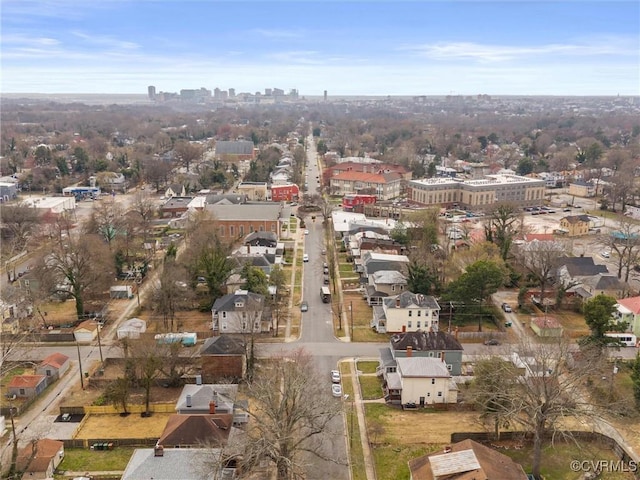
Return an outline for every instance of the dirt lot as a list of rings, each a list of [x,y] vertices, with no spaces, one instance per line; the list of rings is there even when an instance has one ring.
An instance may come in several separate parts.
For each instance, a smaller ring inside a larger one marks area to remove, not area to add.
[[[104,438],[108,439],[131,438],[155,438],[160,437],[165,427],[170,414],[156,413],[149,417],[144,418],[139,415],[131,414],[125,417],[118,415],[90,415],[86,420],[82,427],[77,434],[75,438],[82,439],[97,439]]]

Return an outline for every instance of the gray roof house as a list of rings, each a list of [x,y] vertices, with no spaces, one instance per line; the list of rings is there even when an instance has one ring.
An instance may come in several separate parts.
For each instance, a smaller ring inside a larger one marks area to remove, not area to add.
[[[362,256],[362,272],[366,278],[378,271],[385,270],[394,270],[406,274],[408,269],[409,261],[408,257],[404,255],[386,254],[367,251]],[[356,269],[359,270],[357,265]]]
[[[217,156],[222,155],[252,155],[254,151],[254,144],[252,141],[244,140],[240,140],[236,141],[220,141],[216,142],[215,147],[215,153]]]
[[[163,480],[209,480],[213,478],[234,479],[233,469],[223,468],[218,475],[204,467],[208,465],[211,469],[215,468],[211,463],[211,459],[222,453],[220,449],[202,448],[165,448],[160,445],[153,448],[136,449],[130,459],[122,476],[122,480],[140,480],[144,479]]]
[[[383,299],[391,295],[396,295],[404,291],[407,287],[407,278],[401,273],[394,270],[380,270],[368,276],[368,283],[365,287],[365,293],[367,301],[370,306],[382,304]]]
[[[265,301],[264,296],[243,290],[237,290],[235,293],[222,296],[215,301],[212,307],[212,327],[215,333],[251,333],[270,332],[272,326],[270,316],[264,315],[265,305]]]
[[[375,306],[373,309],[373,315],[371,323],[371,327],[380,333],[399,333],[424,330],[431,331],[438,331],[439,327],[439,315],[440,307],[435,298],[431,296],[404,291],[404,292],[394,297],[384,298],[381,306]]]

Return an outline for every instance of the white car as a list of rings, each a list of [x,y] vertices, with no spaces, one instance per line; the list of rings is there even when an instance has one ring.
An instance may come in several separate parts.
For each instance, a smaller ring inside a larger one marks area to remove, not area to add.
[[[342,392],[341,385],[338,383],[333,383],[331,388],[332,390],[332,395],[335,397],[342,397]]]
[[[339,371],[337,370],[331,370],[331,377],[332,383],[340,383],[341,379],[341,376]]]
[[[309,235],[309,230],[307,229],[305,229],[304,232],[305,235]]]
[[[309,260],[309,255],[307,254],[303,254],[303,262],[308,262]]]
[[[606,251],[602,251],[600,255],[604,258],[610,258],[610,252]]]

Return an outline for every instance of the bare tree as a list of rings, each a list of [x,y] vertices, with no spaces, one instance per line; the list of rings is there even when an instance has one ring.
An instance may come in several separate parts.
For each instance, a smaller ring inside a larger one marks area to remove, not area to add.
[[[568,250],[566,244],[556,241],[542,241],[534,240],[516,248],[514,253],[520,265],[526,269],[529,274],[536,282],[540,289],[540,299],[544,303],[544,294],[547,287],[552,281],[557,265],[557,259],[565,255]]]
[[[500,249],[502,259],[506,261],[510,253],[514,238],[519,233],[519,221],[523,214],[516,205],[508,203],[499,203],[487,214],[485,225],[485,236],[487,241],[495,243]]]
[[[622,279],[624,274],[624,281],[628,283],[632,269],[640,260],[640,227],[626,216],[619,217],[618,229],[605,238],[605,245],[609,247],[616,252],[617,270],[617,278]]]
[[[176,330],[175,315],[177,311],[185,309],[190,303],[191,297],[186,278],[186,270],[177,264],[173,258],[169,257],[165,259],[159,279],[153,289],[153,309],[155,313],[162,316],[164,331],[172,332]]]
[[[67,238],[65,244],[54,245],[51,253],[44,258],[44,263],[40,265],[45,281],[44,287],[51,294],[69,295],[75,299],[77,318],[82,319],[84,315],[84,303],[86,298],[103,293],[114,275],[112,260],[105,245],[98,236],[90,235],[71,236]]]
[[[602,422],[603,413],[610,407],[609,399],[589,397],[583,389],[593,371],[599,366],[603,358],[590,350],[585,350],[574,356],[569,341],[560,338],[556,342],[536,344],[524,339],[516,346],[512,346],[512,357],[516,355],[525,366],[524,371],[514,368],[512,362],[496,361],[491,362],[491,368],[480,369],[476,374],[474,387],[484,413],[490,416],[501,425],[517,425],[532,435],[533,445],[532,474],[539,479],[542,460],[542,448],[545,441],[558,435],[571,435],[565,429],[568,423],[577,420],[590,424]],[[499,378],[500,386],[495,383]]]
[[[203,149],[201,145],[184,140],[181,140],[175,144],[174,151],[175,149],[176,156],[181,163],[186,168],[186,172],[189,173],[190,167],[192,162],[201,158],[203,153]]]
[[[137,192],[134,197],[133,203],[132,203],[130,208],[137,218],[139,227],[143,235],[143,241],[147,240],[151,224],[156,212],[156,207],[152,198],[148,193],[142,192]]]
[[[3,205],[0,209],[0,225],[2,225],[2,239],[8,243],[4,244],[9,246],[8,253],[10,256],[25,249],[32,232],[37,225],[38,219],[37,210],[28,206],[23,203],[19,203],[12,205]]]
[[[91,216],[88,221],[84,226],[85,231],[102,237],[110,248],[118,235],[123,234],[125,221],[124,212],[120,204],[112,198],[109,198],[93,204]]]
[[[329,461],[338,461],[323,454],[321,436],[330,434],[330,424],[340,411],[340,404],[330,396],[323,383],[318,381],[318,373],[315,367],[313,358],[301,349],[290,354],[272,358],[258,369],[253,381],[248,386],[252,407],[248,413],[251,417],[253,428],[247,432],[249,439],[243,462],[245,468],[250,471],[256,469],[265,459],[275,466],[277,479],[284,480],[304,478],[304,470],[301,459],[303,454],[310,454]]]

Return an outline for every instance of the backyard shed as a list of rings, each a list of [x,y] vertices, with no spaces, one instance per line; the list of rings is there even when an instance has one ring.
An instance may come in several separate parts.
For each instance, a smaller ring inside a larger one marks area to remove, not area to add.
[[[120,339],[126,338],[133,339],[138,339],[141,333],[144,333],[146,330],[146,322],[143,320],[136,317],[129,319],[122,323],[117,330],[117,338]]]

